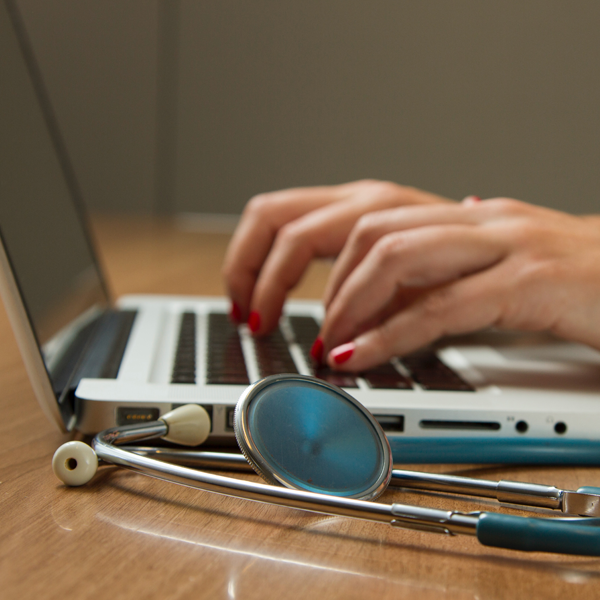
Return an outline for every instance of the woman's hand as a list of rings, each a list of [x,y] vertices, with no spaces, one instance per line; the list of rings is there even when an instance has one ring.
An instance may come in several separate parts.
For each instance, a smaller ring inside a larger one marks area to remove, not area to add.
[[[393,356],[406,354],[445,335],[466,333],[490,326],[506,329],[537,331],[546,330],[564,338],[600,348],[600,226],[597,218],[574,216],[508,199],[397,208],[368,213],[356,223],[332,271],[325,297],[326,313],[320,336],[328,363],[337,369],[358,371],[385,361]]]
[[[228,249],[224,264],[223,273],[232,303],[231,317],[238,322],[247,321],[251,330],[258,334],[267,333],[276,326],[287,294],[299,281],[311,260],[318,257],[335,257],[340,253],[357,221],[369,212],[409,205],[445,204],[451,201],[439,196],[392,183],[366,180],[336,186],[290,189],[256,196],[248,204]]]

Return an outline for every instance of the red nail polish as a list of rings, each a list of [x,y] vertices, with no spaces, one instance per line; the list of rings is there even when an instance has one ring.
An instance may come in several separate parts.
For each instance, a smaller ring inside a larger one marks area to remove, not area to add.
[[[247,324],[251,332],[255,333],[259,330],[260,326],[260,321],[261,321],[259,313],[256,311],[252,311],[249,316]]]
[[[323,354],[324,346],[321,337],[317,337],[310,350],[310,355],[316,363],[321,363]]]
[[[355,345],[353,341],[342,345],[335,348],[331,351],[331,355],[333,359],[336,364],[341,364],[347,361],[352,355],[355,349]]]
[[[229,315],[231,320],[235,323],[240,323],[241,321],[241,310],[239,306],[236,302],[232,302],[231,306],[230,315]]]

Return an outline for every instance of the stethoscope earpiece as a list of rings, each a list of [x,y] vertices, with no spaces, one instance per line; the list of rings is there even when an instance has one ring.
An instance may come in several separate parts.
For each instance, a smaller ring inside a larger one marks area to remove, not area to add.
[[[62,482],[69,486],[82,486],[89,482],[95,475],[98,467],[98,459],[94,450],[88,445],[79,441],[70,441],[60,446],[54,454],[52,461],[52,467],[55,474]]]
[[[210,432],[211,426],[210,418],[206,409],[198,405],[192,404],[182,406],[166,414],[159,420],[164,426],[165,431],[161,438],[176,444],[188,446],[196,446],[202,444],[207,438]],[[92,447],[80,441],[70,441],[59,447],[52,458],[52,468],[59,480],[69,486],[81,486],[89,482],[95,476],[98,466],[98,458]]]
[[[211,422],[209,414],[204,407],[196,404],[189,404],[177,408],[162,416],[160,419],[165,422],[168,428],[168,433],[160,438],[173,443],[186,446],[196,446],[202,444],[209,436],[211,429]]]

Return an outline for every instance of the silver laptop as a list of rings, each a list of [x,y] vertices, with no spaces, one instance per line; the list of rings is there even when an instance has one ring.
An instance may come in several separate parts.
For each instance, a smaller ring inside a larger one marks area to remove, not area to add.
[[[0,290],[37,397],[45,413],[63,430],[78,430],[89,435],[115,425],[155,419],[180,404],[197,403],[207,408],[213,422],[209,441],[215,444],[233,443],[232,415],[237,399],[245,386],[261,377],[280,372],[301,372],[333,382],[349,391],[375,415],[388,435],[396,462],[535,462],[597,464],[600,456],[600,352],[540,335],[526,336],[494,332],[444,340],[436,346],[361,374],[341,374],[312,364],[308,351],[318,332],[322,309],[318,302],[288,302],[278,332],[256,341],[244,327],[234,327],[227,318],[228,302],[223,298],[128,296],[112,302],[88,236],[79,189],[19,15],[12,2],[3,0],[0,9],[0,232]]]

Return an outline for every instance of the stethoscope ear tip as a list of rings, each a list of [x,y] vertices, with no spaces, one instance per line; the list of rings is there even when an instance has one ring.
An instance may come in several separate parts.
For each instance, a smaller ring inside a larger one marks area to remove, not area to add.
[[[52,467],[55,474],[62,482],[69,486],[79,486],[84,485],[90,481],[94,476],[97,470],[98,464],[98,459],[93,449],[88,445],[82,442],[76,441],[70,441],[59,447],[55,453],[52,460]]]
[[[167,435],[162,436],[162,439],[179,445],[190,446],[196,446],[201,444],[207,439],[211,429],[211,420],[209,415],[205,408],[199,405],[193,404],[189,404],[179,407],[162,416],[160,420],[164,421],[168,427],[168,431]]]

